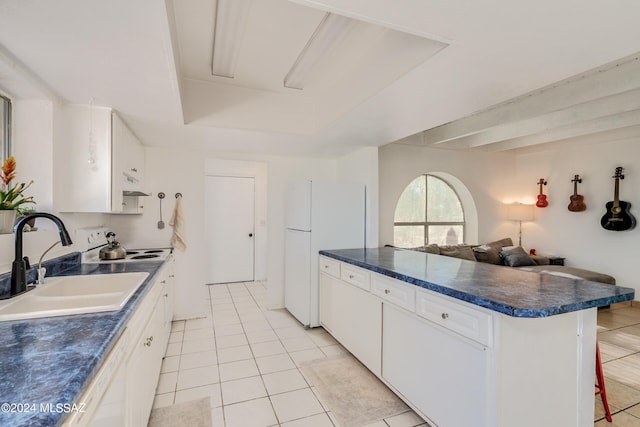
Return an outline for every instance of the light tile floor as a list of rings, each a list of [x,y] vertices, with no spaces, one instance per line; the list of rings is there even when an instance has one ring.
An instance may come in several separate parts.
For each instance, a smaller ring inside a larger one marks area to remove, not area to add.
[[[266,288],[260,281],[208,286],[211,312],[207,318],[174,322],[155,397],[154,407],[166,406],[204,397],[211,399],[213,427],[331,427],[339,425],[330,412],[317,397],[314,387],[302,374],[299,368],[301,362],[347,352],[330,335],[320,328],[306,330],[285,310],[267,310],[265,306]],[[600,399],[596,397],[595,426],[628,427],[640,427],[640,307],[618,306],[598,312],[598,334],[610,407],[613,414],[613,423],[606,422]],[[411,410],[404,413],[372,423],[369,427],[400,427],[429,426]]]
[[[300,371],[299,366],[304,361],[346,353],[343,347],[321,328],[306,330],[285,310],[269,310],[265,308],[266,288],[262,282],[247,282],[208,286],[211,311],[208,318],[174,322],[156,393],[154,407],[161,407],[204,397],[211,398],[213,427],[331,427],[339,425],[316,395],[315,389]],[[425,422],[412,411],[407,412],[373,423],[369,427],[401,427],[428,426]]]

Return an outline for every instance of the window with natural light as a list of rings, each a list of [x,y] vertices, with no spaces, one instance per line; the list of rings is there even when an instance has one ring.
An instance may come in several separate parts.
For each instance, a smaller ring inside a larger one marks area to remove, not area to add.
[[[451,185],[437,176],[426,174],[416,178],[407,186],[400,197],[396,207],[394,218],[394,246],[401,247],[417,247],[431,244],[448,245],[464,243],[465,233],[465,218],[461,200]]]

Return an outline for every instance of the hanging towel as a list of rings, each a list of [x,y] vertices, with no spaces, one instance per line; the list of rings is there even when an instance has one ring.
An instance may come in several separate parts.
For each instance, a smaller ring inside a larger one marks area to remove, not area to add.
[[[185,222],[184,215],[182,211],[181,202],[182,197],[177,197],[174,209],[173,215],[169,223],[169,225],[173,227],[173,234],[170,242],[173,247],[180,250],[184,251],[187,247],[185,239]]]

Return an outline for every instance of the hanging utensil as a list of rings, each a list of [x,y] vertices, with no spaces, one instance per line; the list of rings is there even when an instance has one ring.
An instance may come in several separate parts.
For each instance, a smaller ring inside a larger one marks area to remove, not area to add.
[[[160,210],[159,208],[160,218],[157,224],[157,228],[160,229],[164,229],[165,225],[164,221],[162,219],[162,201],[165,197],[165,193],[162,192],[158,193],[158,198],[160,199],[159,204]]]

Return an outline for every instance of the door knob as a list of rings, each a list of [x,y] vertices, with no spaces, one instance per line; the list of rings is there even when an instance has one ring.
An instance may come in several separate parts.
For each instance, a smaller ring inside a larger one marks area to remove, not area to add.
[[[253,233],[249,233],[249,237],[253,237]]]

